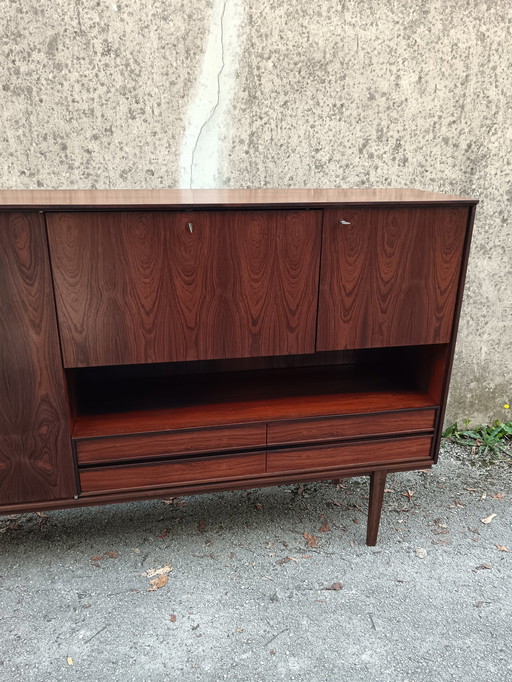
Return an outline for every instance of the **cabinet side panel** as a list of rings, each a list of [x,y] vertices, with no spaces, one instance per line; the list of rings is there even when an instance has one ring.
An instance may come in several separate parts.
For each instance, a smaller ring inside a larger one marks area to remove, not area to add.
[[[0,505],[70,498],[75,494],[65,388],[59,345],[44,223],[40,213],[0,213]]]

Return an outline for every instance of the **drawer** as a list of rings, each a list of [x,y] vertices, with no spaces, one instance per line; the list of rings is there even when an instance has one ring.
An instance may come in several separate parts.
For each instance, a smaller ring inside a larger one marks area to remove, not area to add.
[[[388,413],[325,417],[308,419],[282,421],[269,423],[268,428],[268,445],[307,442],[338,440],[346,438],[405,433],[433,430],[434,426],[436,413],[435,408],[426,410],[390,412]]]
[[[389,464],[395,464],[429,459],[432,439],[429,435],[420,437],[405,437],[383,441],[370,441],[289,449],[267,453],[267,472],[271,473],[329,469],[337,469],[370,465]]]
[[[83,494],[159,487],[229,480],[263,474],[265,470],[265,452],[259,452],[245,455],[194,458],[190,457],[178,460],[146,464],[119,466],[107,466],[80,470],[80,487]]]
[[[146,435],[130,435],[80,440],[76,441],[77,460],[79,465],[133,460],[148,457],[159,457],[217,451],[218,452],[243,449],[253,447],[266,446],[266,425],[262,423],[190,430],[184,430]]]

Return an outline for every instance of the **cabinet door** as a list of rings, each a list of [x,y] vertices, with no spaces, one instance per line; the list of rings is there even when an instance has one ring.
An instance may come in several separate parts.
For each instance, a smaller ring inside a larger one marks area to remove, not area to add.
[[[59,344],[44,222],[41,215],[34,213],[0,213],[0,505],[36,502],[69,498],[76,494],[68,421],[68,412]]]
[[[325,211],[320,286],[317,350],[327,350],[441,343],[450,341],[468,214],[467,207],[435,207],[360,208],[334,209]]]
[[[65,366],[71,367],[307,353],[314,351],[321,222],[321,211],[232,211],[164,212],[55,213],[48,216],[48,229]]]

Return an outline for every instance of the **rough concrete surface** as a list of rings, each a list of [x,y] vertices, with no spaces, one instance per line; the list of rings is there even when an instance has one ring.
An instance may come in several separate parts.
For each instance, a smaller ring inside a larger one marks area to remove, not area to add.
[[[509,350],[512,298],[509,284],[512,273],[512,227],[510,217],[512,194],[512,5],[509,0],[368,0],[319,0],[315,2],[266,0],[130,0],[87,2],[80,0],[0,0],[0,188],[290,187],[417,187],[480,198],[447,420],[469,417],[479,422],[503,416],[501,405],[512,400],[512,354]]]
[[[434,471],[389,475],[378,547],[364,546],[367,480],[346,480],[342,488],[326,483],[187,497],[170,504],[156,501],[0,519],[0,681],[55,682],[59,680],[152,682],[165,679],[268,682],[274,680],[390,682],[508,682],[512,677],[512,534],[510,520],[512,497],[510,469],[474,469],[454,457],[461,450],[447,445]],[[150,592],[152,578],[143,572],[171,566],[167,584]],[[318,546],[309,547],[304,532],[316,537]]]

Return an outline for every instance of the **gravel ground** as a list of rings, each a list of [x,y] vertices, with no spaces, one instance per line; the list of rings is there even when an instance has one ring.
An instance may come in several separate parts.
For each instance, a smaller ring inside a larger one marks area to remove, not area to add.
[[[378,546],[370,549],[364,545],[368,479],[350,479],[339,488],[327,483],[188,497],[166,503],[157,501],[0,518],[0,681],[55,682],[59,680],[149,682],[171,679],[215,681],[271,682],[275,680],[409,682],[479,681],[508,682],[512,679],[512,532],[511,527],[512,485],[509,468],[478,469],[460,461],[462,449],[444,444],[439,464],[431,471],[389,475]],[[162,569],[158,575],[147,575],[150,569]]]

